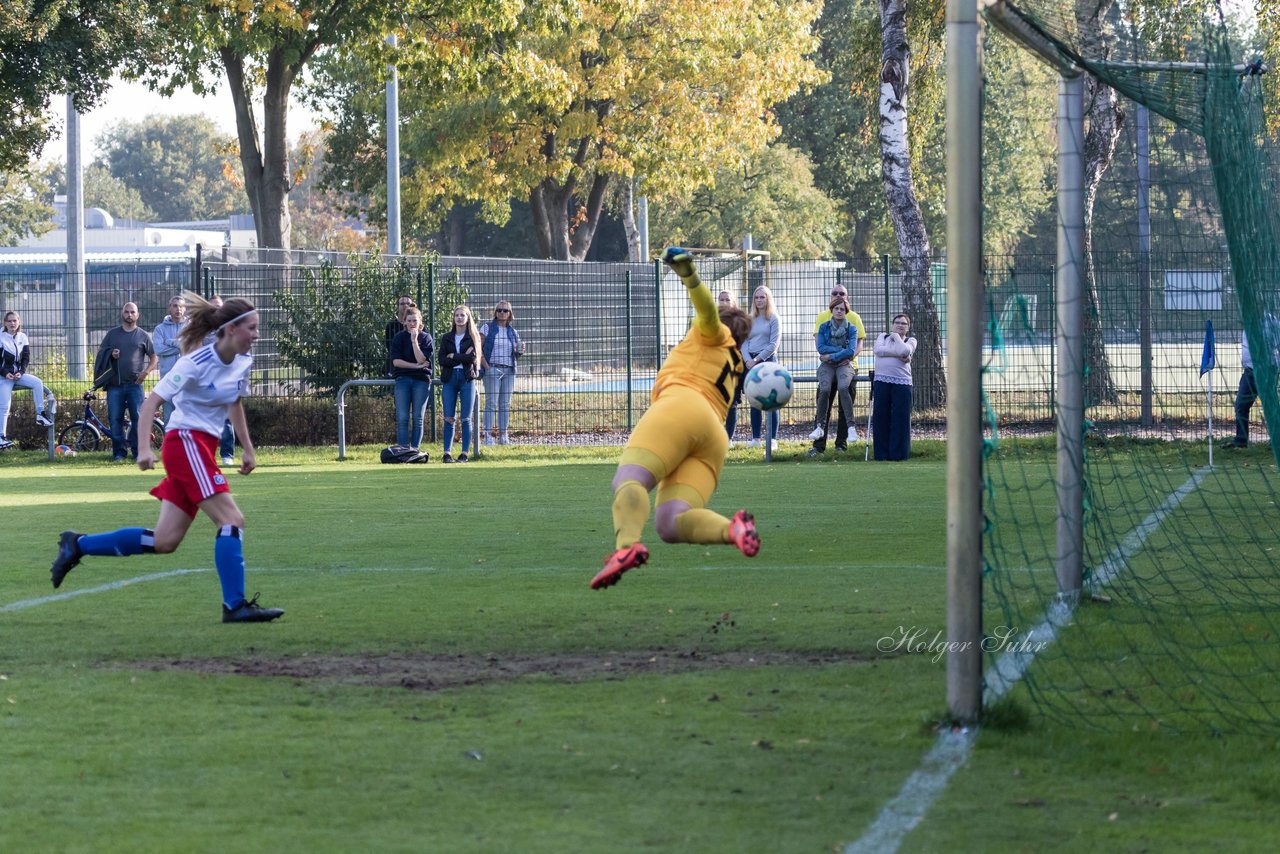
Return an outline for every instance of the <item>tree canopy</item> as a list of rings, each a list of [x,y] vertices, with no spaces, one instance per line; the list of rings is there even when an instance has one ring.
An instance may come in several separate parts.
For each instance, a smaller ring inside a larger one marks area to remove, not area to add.
[[[59,94],[71,94],[79,111],[86,112],[102,97],[117,66],[144,55],[149,44],[145,16],[139,15],[136,3],[119,0],[96,0],[92,3],[75,0],[6,0],[0,4],[0,100],[6,107],[0,110],[0,169],[20,168],[37,155],[52,133],[49,117],[50,98]]]
[[[714,179],[724,151],[758,151],[778,134],[772,106],[821,76],[806,56],[815,43],[809,29],[820,7],[815,2],[712,0],[575,0],[570,16],[549,17],[540,11],[505,34],[490,26],[407,36],[400,49],[403,180],[402,197],[409,222],[422,231],[434,231],[455,204],[476,202],[492,222],[504,222],[514,198],[529,201],[541,252],[548,258],[582,260],[588,250],[612,181],[616,176],[642,176],[644,192],[655,198],[683,194]],[[383,184],[380,74],[375,63],[327,63],[322,85],[338,118],[334,160],[344,171],[334,179],[366,192]]]
[[[402,0],[396,4],[378,0],[274,0],[265,3],[240,0],[206,0],[200,3],[176,3],[171,0],[144,0],[160,34],[170,47],[162,61],[134,70],[135,75],[166,94],[185,84],[201,93],[210,91],[217,76],[225,76],[234,105],[237,125],[237,143],[245,187],[255,218],[260,248],[287,248],[291,245],[288,194],[297,179],[289,166],[287,123],[290,93],[311,60],[329,47],[365,44],[375,51],[393,27],[423,24],[460,11],[502,22],[524,7],[522,0]],[[254,106],[261,97],[261,123]]]
[[[690,245],[708,247],[732,247],[740,244],[745,234],[750,233],[756,248],[767,250],[776,258],[785,259],[830,257],[840,220],[836,205],[814,185],[812,167],[806,155],[777,143],[736,163],[729,160],[714,174],[714,184],[700,188],[681,204],[656,205],[650,208],[652,244],[657,245]]]
[[[0,170],[0,246],[11,246],[30,234],[38,234],[49,230],[53,227],[52,217],[54,212],[49,203],[49,169],[32,171],[24,169],[11,171]]]
[[[139,196],[142,203],[161,221],[184,221],[220,218],[245,209],[245,200],[240,188],[238,170],[233,169],[227,159],[234,150],[234,140],[220,132],[212,120],[202,115],[168,116],[152,115],[135,122],[121,121],[109,127],[98,141],[101,153],[97,163]]]

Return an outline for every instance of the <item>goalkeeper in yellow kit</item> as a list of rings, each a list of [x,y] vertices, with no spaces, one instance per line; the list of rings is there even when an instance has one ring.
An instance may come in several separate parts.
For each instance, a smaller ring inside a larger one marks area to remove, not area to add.
[[[683,280],[697,315],[687,335],[672,351],[657,375],[649,408],[631,434],[612,483],[614,494],[612,510],[616,540],[614,550],[590,585],[596,590],[615,584],[624,572],[647,563],[649,552],[639,539],[650,512],[650,492],[657,486],[656,530],[663,541],[702,544],[733,544],[748,557],[758,554],[760,543],[751,514],[740,510],[730,520],[705,507],[717,486],[729,441],[723,423],[744,369],[739,348],[751,330],[751,318],[735,306],[717,310],[715,298],[697,276],[691,254],[675,247],[666,249],[661,259]]]

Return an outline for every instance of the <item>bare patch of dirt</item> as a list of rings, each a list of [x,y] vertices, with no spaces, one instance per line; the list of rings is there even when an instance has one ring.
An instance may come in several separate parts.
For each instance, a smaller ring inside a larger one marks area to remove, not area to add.
[[[499,655],[458,654],[388,655],[306,655],[277,658],[185,659],[134,662],[127,666],[156,672],[175,671],[316,680],[360,686],[398,686],[411,690],[428,692],[457,687],[512,681],[529,676],[541,676],[565,683],[623,679],[633,675],[663,675],[723,669],[781,666],[811,667],[842,663],[863,662],[880,658],[850,653],[728,652],[708,653],[658,650],[584,654],[521,654]]]

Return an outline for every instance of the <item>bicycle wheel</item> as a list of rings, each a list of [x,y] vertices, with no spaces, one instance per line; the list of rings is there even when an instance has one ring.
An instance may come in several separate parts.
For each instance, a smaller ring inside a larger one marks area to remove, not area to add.
[[[102,440],[102,435],[95,427],[84,421],[78,421],[63,429],[58,436],[58,443],[70,447],[78,453],[97,450]]]
[[[150,432],[151,446],[157,452],[159,452],[163,443],[164,433],[164,426],[163,421],[159,419],[155,419],[152,423]]]

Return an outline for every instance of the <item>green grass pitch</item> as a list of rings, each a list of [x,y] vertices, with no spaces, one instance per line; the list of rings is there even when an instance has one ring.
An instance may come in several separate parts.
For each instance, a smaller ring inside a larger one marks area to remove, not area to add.
[[[231,481],[247,520],[248,591],[288,613],[273,625],[222,625],[209,522],[199,519],[177,554],[114,560],[88,557],[55,595],[47,578],[58,532],[153,524],[157,505],[146,493],[157,476],[83,457],[52,464],[31,453],[0,459],[0,511],[7,520],[0,587],[0,851],[584,851],[775,852],[838,851],[859,837],[928,751],[945,708],[945,662],[931,654],[878,650],[880,640],[910,628],[945,633],[945,470],[943,446],[924,442],[916,459],[896,465],[804,460],[801,446],[785,446],[772,466],[743,449],[733,451],[713,506],[726,514],[744,506],[756,514],[764,548],[750,561],[731,549],[661,544],[648,528],[652,561],[604,592],[587,588],[612,542],[608,487],[618,449],[499,448],[467,466],[380,466],[371,447],[338,464],[327,450],[264,451],[258,473]],[[1024,728],[983,732],[975,752],[902,850],[1025,851],[1065,843],[1068,850],[1197,850],[1206,839],[1222,850],[1254,850],[1276,834],[1274,775],[1251,769],[1277,746],[1257,740],[1066,732],[1033,716]]]

